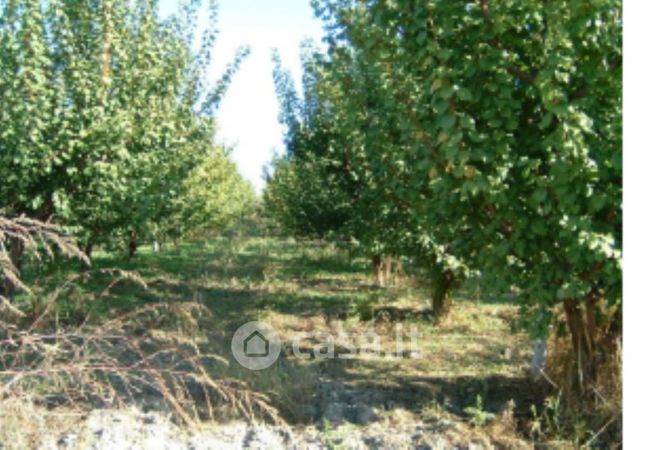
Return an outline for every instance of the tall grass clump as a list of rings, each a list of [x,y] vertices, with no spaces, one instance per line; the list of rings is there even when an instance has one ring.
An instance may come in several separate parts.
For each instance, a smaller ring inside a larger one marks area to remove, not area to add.
[[[218,366],[228,364],[222,357],[202,351],[202,340],[188,330],[198,330],[198,318],[209,313],[198,303],[163,303],[151,304],[104,319],[100,324],[88,319],[76,324],[61,323],[55,316],[57,303],[65,300],[64,295],[69,287],[90,274],[86,273],[70,278],[47,295],[38,311],[32,311],[13,296],[0,295],[0,419],[0,435],[9,438],[16,421],[33,415],[35,419],[27,424],[48,426],[49,420],[39,421],[35,411],[73,411],[82,414],[96,408],[120,408],[134,406],[145,409],[156,409],[171,415],[175,421],[189,426],[227,416],[281,420],[265,395],[252,391],[241,381],[216,375]],[[3,281],[26,293],[32,292],[21,279],[19,270],[11,256],[11,246],[20,245],[28,256],[38,261],[60,255],[88,261],[73,240],[53,225],[24,218],[13,219],[0,216],[0,264]],[[106,290],[91,301],[101,301],[109,289],[120,280],[127,279],[147,287],[136,273],[109,270],[115,278]],[[29,440],[30,433],[26,430],[23,436]]]

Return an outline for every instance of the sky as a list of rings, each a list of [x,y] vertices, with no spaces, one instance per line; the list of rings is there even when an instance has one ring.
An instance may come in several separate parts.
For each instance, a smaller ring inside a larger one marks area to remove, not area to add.
[[[283,153],[283,130],[278,121],[279,108],[272,78],[273,66],[271,60],[272,49],[277,48],[286,68],[290,69],[298,86],[301,78],[300,42],[309,37],[320,43],[322,33],[321,22],[314,17],[308,0],[219,0],[219,13],[218,22],[219,34],[214,51],[214,59],[209,75],[211,79],[219,79],[239,46],[248,45],[252,51],[233,79],[217,114],[218,130],[217,140],[233,147],[232,157],[242,175],[252,183],[257,192],[261,192],[265,184],[262,175],[263,168],[273,157],[274,152]],[[161,0],[160,12],[164,17],[176,11],[177,0]]]

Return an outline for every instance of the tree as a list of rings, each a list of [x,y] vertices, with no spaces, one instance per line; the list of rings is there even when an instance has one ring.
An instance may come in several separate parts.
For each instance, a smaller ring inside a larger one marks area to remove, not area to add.
[[[272,162],[273,176],[269,179],[264,197],[268,211],[295,235],[321,237],[333,235],[336,240],[342,237],[350,219],[352,194],[347,181],[348,173],[344,173],[341,149],[333,145],[336,131],[332,111],[320,97],[321,63],[319,55],[310,43],[306,42],[303,49],[302,59],[304,68],[302,102],[296,92],[290,73],[283,68],[277,52],[273,54],[275,84],[280,104],[280,121],[285,127],[286,155]]]
[[[353,130],[363,134],[362,159],[383,187],[382,203],[399,205],[408,217],[397,224],[409,235],[406,250],[433,256],[437,296],[455,277],[475,271],[483,274],[490,290],[513,294],[524,308],[524,323],[534,336],[544,336],[556,310],[564,309],[578,365],[579,380],[592,379],[604,348],[620,331],[621,273],[621,9],[618,1],[547,3],[535,1],[486,2],[406,2],[314,1],[317,12],[326,22],[331,56],[347,52],[364,76],[375,80],[377,103],[363,111],[343,103]],[[351,83],[344,77],[338,83],[347,90]],[[367,123],[356,115],[374,115]],[[357,98],[349,89],[347,98]]]
[[[25,215],[43,221],[55,220],[77,236],[90,255],[93,244],[102,243],[116,246],[117,241],[126,239],[131,253],[135,252],[139,237],[150,237],[173,212],[181,186],[191,170],[203,161],[213,146],[214,127],[213,114],[247,50],[240,49],[222,79],[210,84],[206,76],[216,35],[217,4],[209,1],[211,27],[202,34],[200,50],[194,51],[195,31],[200,1],[183,2],[179,14],[165,21],[158,18],[156,0],[135,3],[128,0],[53,0],[46,2],[35,0],[0,0],[0,112],[3,128],[0,138],[0,210],[9,216]],[[17,241],[10,243],[15,266],[20,267],[21,244]]]
[[[207,154],[202,162],[190,171],[183,183],[181,195],[174,199],[174,209],[176,213],[168,225],[170,229],[169,234],[180,236],[194,237],[222,231],[255,209],[255,194],[252,187],[238,172],[236,166],[229,158],[229,152],[222,148],[217,147]]]

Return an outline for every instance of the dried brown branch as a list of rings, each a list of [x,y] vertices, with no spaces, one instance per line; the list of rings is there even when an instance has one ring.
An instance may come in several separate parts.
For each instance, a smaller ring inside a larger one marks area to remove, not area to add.
[[[29,254],[38,260],[42,259],[43,255],[52,258],[57,250],[66,257],[76,258],[90,264],[87,256],[79,248],[73,239],[60,230],[57,226],[22,216],[17,218],[10,218],[0,215],[0,275],[2,279],[7,280],[15,287],[29,293],[31,290],[20,280],[20,270],[12,259],[9,246],[12,242],[14,246],[19,245]],[[4,301],[0,302],[0,312],[8,309],[9,300],[4,297]],[[12,313],[16,314],[15,307]]]

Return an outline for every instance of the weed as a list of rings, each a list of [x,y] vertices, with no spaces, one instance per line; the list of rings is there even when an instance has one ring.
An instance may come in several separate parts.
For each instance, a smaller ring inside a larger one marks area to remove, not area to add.
[[[344,444],[344,439],[348,434],[349,427],[347,425],[337,428],[334,427],[332,423],[329,420],[325,419],[323,421],[323,429],[322,434],[324,442],[328,450],[345,450],[349,448],[345,442]]]
[[[432,400],[421,407],[421,418],[426,421],[435,421],[444,416],[445,411],[443,406],[436,400]]]
[[[533,439],[541,438],[544,436],[552,436],[558,439],[561,438],[561,390],[556,397],[551,396],[546,398],[543,409],[540,413],[535,405],[531,406],[532,419],[530,425],[530,429]]]
[[[482,427],[495,418],[495,414],[485,411],[482,396],[478,394],[476,398],[476,405],[467,407],[464,410],[465,413],[470,416],[470,421],[474,426],[478,427]]]

